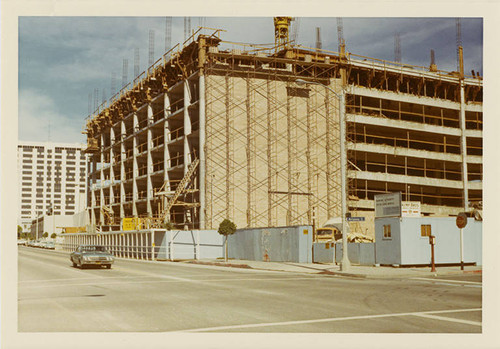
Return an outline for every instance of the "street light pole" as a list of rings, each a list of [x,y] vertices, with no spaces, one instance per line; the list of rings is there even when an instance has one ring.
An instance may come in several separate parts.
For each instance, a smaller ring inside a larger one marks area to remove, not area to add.
[[[306,81],[302,79],[298,79],[294,81],[299,85],[312,84],[322,86],[330,90],[339,101],[339,103],[340,143],[341,191],[341,208],[342,230],[342,258],[340,266],[340,271],[347,271],[351,266],[348,256],[348,242],[347,238],[349,229],[346,219],[348,210],[347,203],[347,163],[346,130],[345,107],[345,95],[343,89],[340,95],[336,93],[333,89],[326,85],[313,81]],[[335,254],[333,254],[333,263],[335,263]]]

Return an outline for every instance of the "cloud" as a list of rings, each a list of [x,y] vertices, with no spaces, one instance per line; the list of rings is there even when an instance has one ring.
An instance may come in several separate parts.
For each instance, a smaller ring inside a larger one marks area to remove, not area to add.
[[[85,137],[81,133],[83,123],[75,123],[75,118],[68,117],[57,112],[56,104],[51,98],[39,91],[32,89],[26,89],[19,92],[19,116],[18,120],[19,124],[19,139],[26,141],[48,141],[50,132],[50,141],[57,142],[66,142],[70,143],[81,142],[85,142]]]
[[[115,74],[115,92],[119,91],[122,85],[123,60],[128,59],[128,81],[133,81],[135,48],[139,49],[140,62],[139,72],[144,71],[149,64],[149,31],[154,29],[154,61],[165,52],[165,17],[19,17],[19,46],[20,134],[46,140],[48,133],[47,126],[50,119],[52,139],[61,130],[60,138],[69,138],[67,134],[79,135],[90,105],[92,110],[93,101],[87,97],[99,89],[98,104],[102,102],[102,90],[106,91],[107,98],[111,96],[111,75]],[[439,69],[456,70],[455,18],[363,18],[343,17],[344,34],[349,52],[379,59],[394,60],[394,35],[397,30],[401,38],[402,61],[406,64],[428,66],[430,59],[430,50],[435,48],[436,60]],[[227,30],[220,35],[222,40],[229,42],[221,45],[225,48],[233,48],[233,43],[274,44],[273,17],[205,17],[205,26]],[[337,21],[335,17],[302,17],[300,21],[299,44],[314,48],[316,40],[316,27],[320,27],[324,49],[337,51]],[[464,19],[462,28],[466,73],[471,70],[482,71],[482,19]],[[184,17],[172,17],[171,46],[184,42]],[[191,17],[191,28],[196,29],[200,23],[199,17]]]

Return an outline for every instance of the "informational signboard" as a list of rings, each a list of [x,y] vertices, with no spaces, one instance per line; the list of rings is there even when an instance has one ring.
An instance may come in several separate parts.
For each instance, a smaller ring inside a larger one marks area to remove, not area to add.
[[[123,231],[138,230],[140,229],[141,221],[140,223],[140,218],[134,217],[130,218],[123,218],[122,223],[122,227]]]
[[[421,215],[421,203],[418,201],[402,201],[402,216],[405,217],[420,217]]]
[[[402,200],[401,199],[401,192],[392,193],[386,194],[375,195],[375,218],[390,217],[401,217],[401,208],[402,210],[401,204]]]

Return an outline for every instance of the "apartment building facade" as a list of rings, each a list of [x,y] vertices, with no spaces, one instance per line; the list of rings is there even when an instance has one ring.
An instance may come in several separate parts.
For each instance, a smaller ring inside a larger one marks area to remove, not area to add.
[[[85,209],[87,201],[87,156],[82,152],[84,145],[76,143],[30,142],[20,141],[18,145],[18,190],[19,194],[18,213],[18,225],[22,226],[24,231],[29,231],[32,221],[38,216],[45,215],[52,206],[55,216],[65,216],[72,215]]]

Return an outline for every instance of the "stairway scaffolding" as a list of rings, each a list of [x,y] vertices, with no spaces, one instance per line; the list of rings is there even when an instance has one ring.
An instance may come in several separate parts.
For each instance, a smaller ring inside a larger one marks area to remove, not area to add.
[[[195,159],[190,165],[187,172],[177,186],[175,191],[169,199],[161,214],[160,219],[161,222],[168,222],[167,218],[169,214],[171,209],[176,203],[181,194],[183,194],[186,190],[186,186],[191,180],[199,164],[199,159]],[[169,196],[169,193],[161,192],[156,194],[159,195]]]

